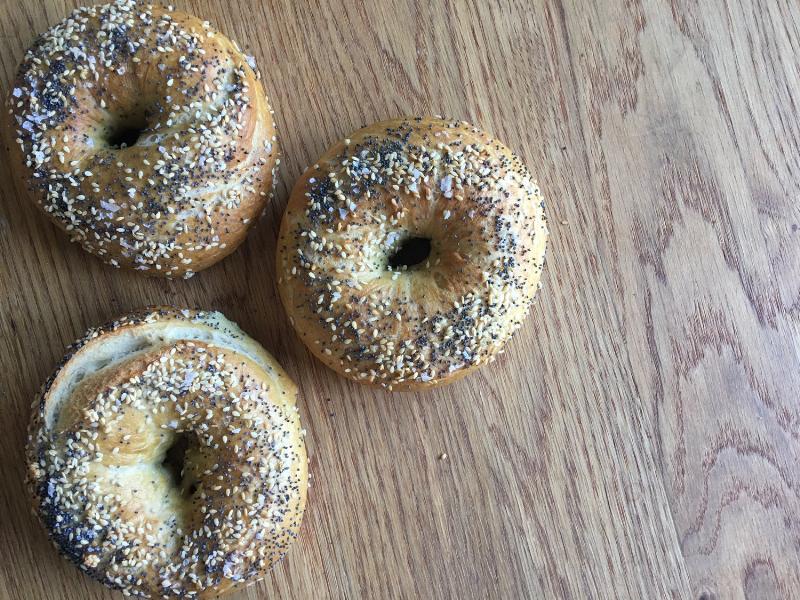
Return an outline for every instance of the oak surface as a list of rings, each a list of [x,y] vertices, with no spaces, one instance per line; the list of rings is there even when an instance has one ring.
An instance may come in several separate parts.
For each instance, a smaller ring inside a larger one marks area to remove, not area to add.
[[[68,242],[21,194],[3,152],[0,174],[0,424],[0,600],[119,598],[59,558],[31,513],[23,487],[23,449],[30,402],[68,344],[87,328],[142,305],[163,303],[220,309],[266,346],[300,385],[313,482],[300,541],[265,581],[231,598],[800,598],[800,187],[800,3],[771,0],[583,0],[325,2],[186,0],[175,4],[212,22],[257,57],[276,115],[283,152],[278,198],[238,252],[189,281],[161,281],[111,269]],[[274,253],[279,219],[293,181],[327,146],[363,124],[403,114],[441,113],[479,123],[517,151],[537,174],[548,202],[551,236],[543,289],[528,321],[496,364],[450,386],[425,393],[388,394],[343,380],[312,359],[286,322],[274,288]],[[36,35],[62,18],[75,3],[63,0],[0,0],[0,92],[5,96],[17,64]]]

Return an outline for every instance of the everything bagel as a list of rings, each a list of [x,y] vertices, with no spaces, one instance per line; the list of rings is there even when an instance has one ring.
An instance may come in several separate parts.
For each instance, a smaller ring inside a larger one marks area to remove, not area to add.
[[[120,0],[110,4],[80,8],[37,39],[25,55],[7,101],[12,160],[26,188],[48,217],[84,248],[111,265],[139,270],[151,275],[184,278],[218,261],[238,247],[271,194],[278,153],[275,129],[266,96],[252,58],[245,56],[233,42],[197,18],[168,8]]]
[[[91,330],[75,345],[47,383],[34,406],[28,446],[28,480],[37,512],[59,550],[80,568],[107,585],[137,597],[206,598],[260,578],[283,556],[298,533],[305,505],[308,481],[306,453],[295,400],[297,388],[271,356],[222,314],[163,308],[131,314],[105,327]]]
[[[277,265],[279,292],[291,322],[310,350],[329,367],[352,379],[396,389],[424,388],[452,380],[493,359],[522,322],[539,286],[548,234],[542,196],[530,172],[506,146],[469,124],[428,117],[384,121],[359,130],[331,148],[297,180],[285,212],[278,241]]]

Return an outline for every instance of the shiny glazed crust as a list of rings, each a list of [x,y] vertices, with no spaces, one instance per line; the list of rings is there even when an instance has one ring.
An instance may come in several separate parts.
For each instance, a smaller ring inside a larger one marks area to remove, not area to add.
[[[293,326],[309,349],[330,368],[356,381],[379,384],[394,390],[426,388],[456,379],[494,358],[524,319],[540,283],[547,238],[543,199],[537,185],[523,163],[507,147],[472,125],[431,117],[418,117],[379,122],[360,130],[328,150],[296,183],[284,215],[278,243],[277,264],[279,293]],[[403,268],[391,264],[407,241],[414,238],[429,240],[430,254],[422,262]]]
[[[271,356],[220,313],[158,308],[131,314],[106,326],[91,330],[70,349],[63,362],[47,382],[34,405],[27,450],[28,480],[36,511],[59,550],[80,568],[108,586],[137,597],[207,598],[259,579],[282,557],[300,529],[308,484],[306,453],[296,405],[296,386]],[[171,472],[165,461],[179,444],[184,453],[182,473]]]
[[[32,197],[54,223],[90,252],[111,265],[139,270],[147,274],[171,277],[188,276],[219,261],[238,246],[272,194],[278,151],[271,111],[253,59],[244,55],[233,42],[196,17],[159,6],[120,0],[111,4],[79,8],[36,40],[25,55],[8,97],[5,125],[9,132],[11,162]]]

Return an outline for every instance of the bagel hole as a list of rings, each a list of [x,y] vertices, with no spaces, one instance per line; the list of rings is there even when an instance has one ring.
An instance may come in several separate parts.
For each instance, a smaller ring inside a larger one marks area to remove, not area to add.
[[[423,237],[411,237],[402,241],[398,249],[389,257],[388,266],[393,270],[407,268],[420,264],[429,257],[431,250],[431,239]]]
[[[195,482],[188,486],[184,486],[184,475],[186,463],[186,453],[192,441],[193,434],[189,432],[182,432],[177,434],[172,444],[167,450],[161,465],[167,470],[171,477],[174,486],[183,490],[184,495],[192,495],[197,488]]]
[[[132,115],[127,117],[119,119],[111,125],[106,135],[106,142],[109,147],[119,149],[134,146],[148,125],[144,115]]]

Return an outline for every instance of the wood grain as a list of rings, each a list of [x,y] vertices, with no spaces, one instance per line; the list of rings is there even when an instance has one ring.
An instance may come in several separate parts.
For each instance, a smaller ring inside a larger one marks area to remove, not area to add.
[[[33,518],[23,488],[23,448],[30,401],[69,343],[90,326],[142,305],[164,303],[221,309],[267,347],[300,385],[314,481],[300,541],[266,581],[234,597],[339,598],[790,598],[800,596],[800,330],[800,119],[800,4],[767,0],[613,0],[591,3],[574,0],[405,2],[237,2],[189,0],[176,5],[209,19],[257,57],[274,107],[284,152],[278,198],[240,251],[190,281],[157,281],[109,269],[65,240],[15,188],[5,154],[0,168],[0,360],[7,375],[0,383],[0,557],[0,599],[119,598],[60,559]],[[313,360],[287,325],[274,288],[274,248],[280,216],[293,181],[329,144],[365,123],[402,114],[441,113],[479,123],[515,149],[538,175],[549,204],[552,235],[542,294],[527,323],[497,364],[451,386],[421,394],[387,394],[340,379]],[[0,91],[4,96],[25,47],[75,5],[67,0],[5,1],[0,4]]]

